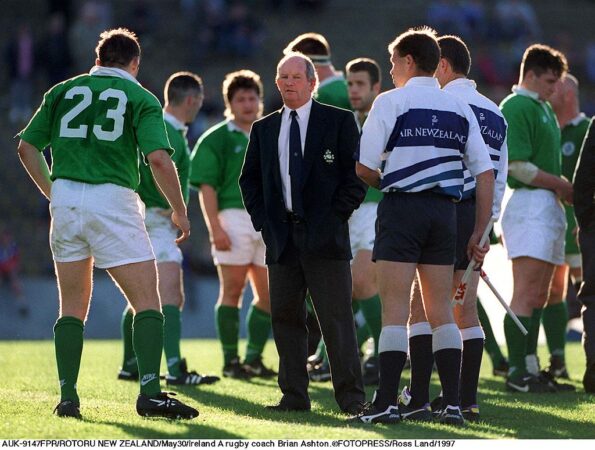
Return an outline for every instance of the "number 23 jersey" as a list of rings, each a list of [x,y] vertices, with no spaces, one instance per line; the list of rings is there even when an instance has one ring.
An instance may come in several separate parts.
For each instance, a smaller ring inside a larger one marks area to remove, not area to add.
[[[173,154],[165,128],[161,106],[158,99],[140,85],[134,77],[127,72],[118,68],[95,66],[90,72],[57,84],[46,93],[42,103],[25,129],[19,134],[22,139],[42,151],[47,145],[51,145],[52,160],[51,179],[63,178],[93,184],[111,183],[136,190],[139,184],[139,159],[156,150],[163,149]]]

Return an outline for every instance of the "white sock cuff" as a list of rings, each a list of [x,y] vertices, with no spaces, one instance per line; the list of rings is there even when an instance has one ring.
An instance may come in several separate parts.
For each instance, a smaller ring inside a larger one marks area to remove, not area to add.
[[[410,324],[408,329],[409,333],[409,338],[422,335],[432,335],[432,329],[429,323],[430,322],[417,322],[419,323]]]
[[[461,336],[463,341],[465,341],[473,339],[485,339],[485,335],[481,326],[476,326],[472,327],[463,329],[460,330]]]
[[[432,330],[433,337],[432,342],[432,349],[433,353],[445,349],[455,349],[462,350],[462,341],[461,334],[456,324],[452,323],[448,323],[440,326]]]
[[[408,345],[407,326],[384,326],[381,331],[379,342],[379,353],[390,351],[398,351],[408,353]]]

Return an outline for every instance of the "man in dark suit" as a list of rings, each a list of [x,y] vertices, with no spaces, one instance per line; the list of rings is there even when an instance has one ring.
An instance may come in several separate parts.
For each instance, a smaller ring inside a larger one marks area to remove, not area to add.
[[[361,410],[364,394],[351,305],[350,245],[347,220],[365,197],[366,187],[356,176],[353,155],[357,148],[358,133],[352,112],[314,102],[311,96],[318,82],[311,59],[299,53],[289,53],[278,63],[276,82],[284,103],[283,108],[254,123],[239,183],[245,205],[256,231],[261,231],[266,245],[266,262],[268,266],[273,332],[280,359],[278,382],[283,395],[279,403],[268,408],[280,411],[309,410],[307,361],[306,291],[310,292],[328,352],[336,401],[344,412],[352,413]]]
[[[582,257],[583,277],[583,282],[577,297],[583,305],[582,314],[584,328],[583,335],[583,343],[587,361],[587,365],[583,379],[583,385],[586,392],[595,393],[595,128],[594,121],[592,119],[588,133],[583,145],[580,157],[574,177],[574,187],[573,196],[576,219],[579,227],[579,243]]]

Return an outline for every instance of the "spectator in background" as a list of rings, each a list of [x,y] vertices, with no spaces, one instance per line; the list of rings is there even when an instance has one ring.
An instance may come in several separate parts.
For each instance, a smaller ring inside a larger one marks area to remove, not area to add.
[[[111,25],[111,5],[93,0],[83,3],[75,22],[69,31],[69,40],[73,58],[75,65],[75,73],[86,72],[94,65],[94,60],[93,56],[96,43],[96,37]]]
[[[45,69],[49,85],[52,86],[72,75],[72,61],[69,41],[66,27],[65,16],[60,12],[56,12],[49,17],[47,34],[42,44],[40,53],[41,63]]]
[[[10,82],[10,105],[9,118],[11,123],[14,124],[28,120],[31,114],[31,102],[33,86],[33,77],[35,66],[35,47],[33,35],[30,26],[26,22],[19,25],[17,33],[14,37],[8,44],[5,51],[5,62],[8,69]]]
[[[467,37],[469,36],[469,30],[460,9],[453,0],[436,0],[428,6],[426,18],[428,25],[438,30],[443,34],[452,34]]]
[[[234,56],[249,57],[259,48],[262,42],[262,26],[250,13],[247,5],[240,1],[235,1],[230,4],[228,13],[218,29],[216,34],[217,38],[217,51]]]
[[[0,230],[0,281],[8,283],[11,290],[19,303],[19,313],[23,316],[28,315],[28,309],[24,304],[22,288],[18,275],[20,257],[17,244],[11,233],[7,230]]]
[[[530,40],[536,40],[540,34],[540,29],[535,11],[529,3],[523,0],[501,0],[495,7],[494,11],[496,24],[496,29],[499,37],[503,39],[511,41]]]

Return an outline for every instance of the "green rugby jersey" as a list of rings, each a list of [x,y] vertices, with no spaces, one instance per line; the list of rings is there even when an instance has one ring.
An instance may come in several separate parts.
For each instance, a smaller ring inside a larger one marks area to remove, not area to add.
[[[320,83],[316,92],[313,97],[321,103],[350,110],[352,109],[349,100],[347,87],[347,83],[344,77],[337,75],[338,76],[328,78]]]
[[[212,186],[217,193],[218,206],[219,210],[234,208],[244,208],[238,180],[240,175],[248,142],[248,135],[231,121],[225,120],[206,131],[197,142],[191,156],[191,165],[190,184],[198,189],[202,183]]]
[[[155,150],[164,149],[172,153],[166,133],[160,104],[157,98],[139,84],[133,76],[121,69],[97,66],[87,74],[80,75],[56,85],[45,94],[42,103],[29,123],[19,134],[20,138],[42,151],[46,146],[51,145],[52,158],[51,179],[63,178],[93,184],[112,183],[136,190],[139,183],[139,160],[141,152],[144,157]]]
[[[590,120],[582,113],[567,124],[564,127],[561,131],[562,175],[572,182],[576,166],[584,138],[589,128]],[[574,208],[569,205],[564,205],[567,221],[565,254],[576,254],[580,253],[574,233],[576,226],[576,220],[574,214]]]
[[[512,93],[501,102],[500,108],[508,124],[507,134],[508,154],[509,161],[527,161],[532,163],[542,170],[556,176],[561,176],[561,170],[560,131],[556,117],[549,103],[541,101],[537,98],[537,94],[522,88],[514,87]],[[534,187],[523,183],[509,175],[507,181],[510,189],[523,188],[536,189]]]
[[[379,203],[382,199],[383,195],[382,191],[370,186],[369,185],[365,197],[362,203]],[[361,135],[361,130],[365,121],[368,115],[366,112],[364,119],[360,124],[360,122],[357,111],[354,111],[354,117],[359,130]]]
[[[189,191],[188,183],[190,164],[190,153],[186,137],[187,127],[174,116],[164,111],[163,116],[170,144],[175,151],[171,158],[176,166],[182,193],[185,202],[188,203]],[[167,200],[160,192],[156,185],[149,165],[141,163],[140,168],[140,184],[138,190],[138,194],[145,204],[146,207],[157,207],[169,210],[170,206]]]

